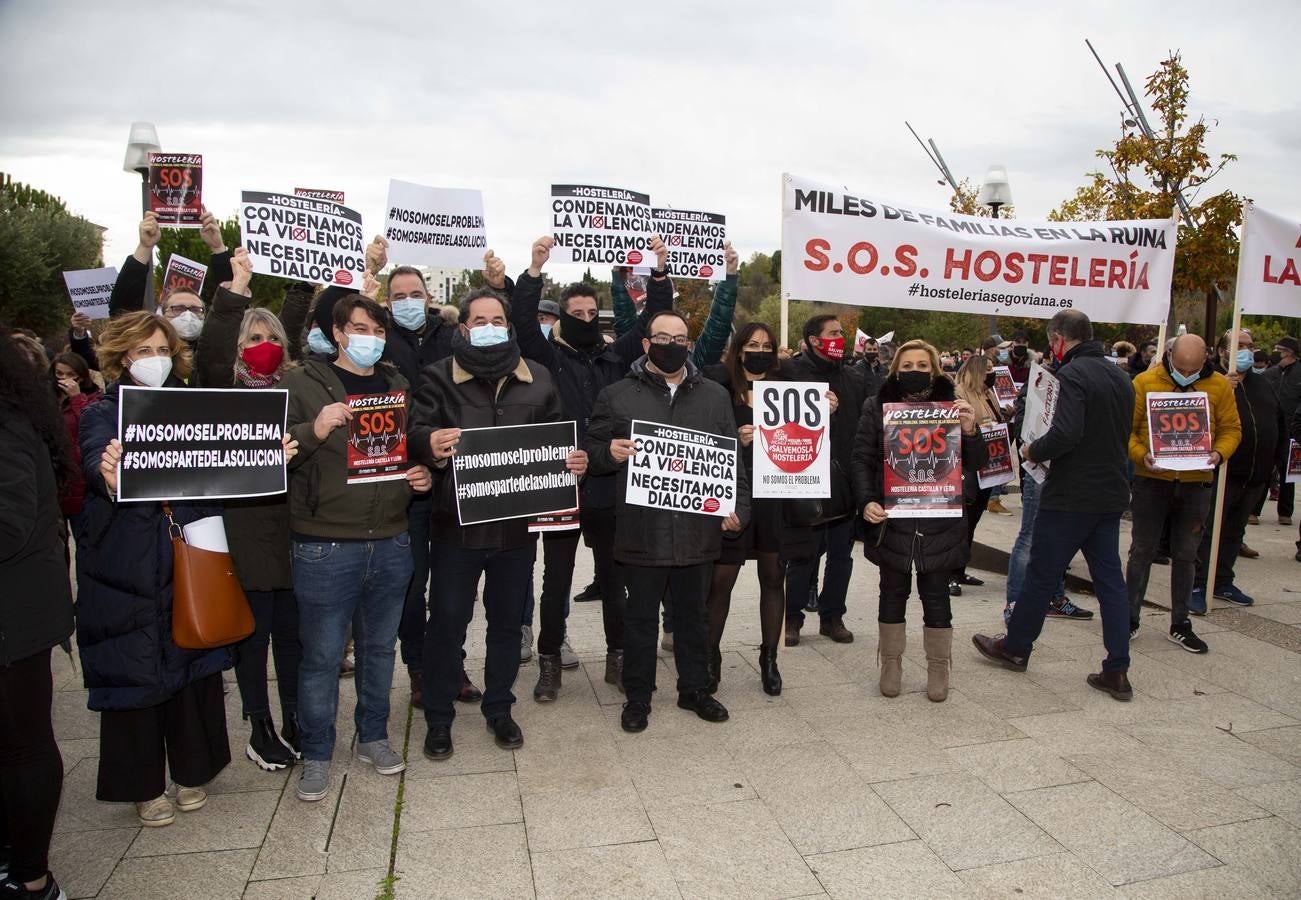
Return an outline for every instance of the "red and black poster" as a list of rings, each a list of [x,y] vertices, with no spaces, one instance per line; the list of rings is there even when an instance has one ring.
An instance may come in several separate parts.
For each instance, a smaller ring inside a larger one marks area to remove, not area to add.
[[[992,369],[994,376],[994,391],[1000,405],[1005,408],[1011,408],[1015,403],[1019,391],[1008,366],[996,366]]]
[[[198,154],[159,153],[149,153],[149,208],[156,216],[160,225],[166,227],[200,228],[203,211],[202,202],[202,156]]]
[[[207,266],[173,253],[169,258],[163,281],[163,296],[166,297],[178,291],[182,291],[199,295],[206,276]]]
[[[1213,450],[1213,443],[1208,395],[1204,392],[1151,392],[1146,395],[1150,453],[1159,467],[1174,471],[1203,471],[1211,468],[1209,458]]]
[[[983,490],[1012,481],[1014,477],[1014,464],[1012,456],[1008,427],[1005,423],[981,425],[981,433],[985,443],[988,455],[988,464],[978,470],[979,488]]]
[[[1286,476],[1286,481],[1290,483],[1301,483],[1301,444],[1294,440],[1290,440],[1289,445],[1288,462]]]
[[[884,443],[884,508],[893,518],[960,517],[963,512],[961,429],[957,406],[951,402],[929,403],[888,403],[883,406]]]
[[[407,423],[406,391],[396,391],[388,393],[347,395],[346,402],[353,415],[349,423],[347,455],[347,484],[356,484],[405,479],[408,466],[406,441]]]

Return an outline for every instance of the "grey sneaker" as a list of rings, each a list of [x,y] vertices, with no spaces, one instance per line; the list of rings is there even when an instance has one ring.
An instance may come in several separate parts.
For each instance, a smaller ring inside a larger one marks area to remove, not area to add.
[[[404,758],[392,749],[386,739],[370,742],[358,742],[357,757],[363,762],[373,765],[378,773],[384,775],[392,775],[403,771],[407,767]]]
[[[525,663],[529,662],[532,658],[533,654],[533,630],[531,626],[522,626],[521,633],[520,662]]]
[[[330,785],[330,762],[323,760],[304,760],[297,789],[297,793],[300,800],[311,802],[322,800],[328,793]]]
[[[579,659],[570,645],[567,634],[560,647],[559,653],[560,659],[560,665],[562,669],[572,669],[579,666]]]

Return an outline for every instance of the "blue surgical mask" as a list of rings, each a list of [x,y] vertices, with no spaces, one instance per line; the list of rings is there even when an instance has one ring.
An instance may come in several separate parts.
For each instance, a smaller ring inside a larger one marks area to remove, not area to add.
[[[357,366],[361,368],[371,368],[378,362],[382,355],[385,344],[385,340],[371,335],[356,334],[348,336],[348,345],[343,349],[350,360]]]
[[[505,343],[509,338],[509,332],[508,327],[486,324],[469,329],[470,344],[475,347],[490,347]]]
[[[425,304],[423,299],[415,298],[406,298],[390,301],[390,308],[394,319],[398,325],[412,331],[417,330],[426,324]]]
[[[1009,355],[1008,351],[1004,350],[1000,350],[997,354],[997,361],[1002,364],[1008,363],[1009,359]]]
[[[1265,372],[1267,367],[1260,367],[1252,366],[1252,372],[1259,375]]]
[[[1244,372],[1253,367],[1255,357],[1254,352],[1254,351],[1245,349],[1237,351],[1237,368],[1239,372]]]
[[[545,324],[540,324],[540,328],[545,339],[549,339],[551,334],[552,328],[553,327],[551,323]]]
[[[1201,376],[1200,371],[1190,376],[1182,373],[1172,367],[1171,374],[1173,379],[1180,387],[1188,387],[1194,384]]]
[[[309,348],[313,353],[330,355],[334,353],[335,348],[332,342],[327,338],[319,327],[314,327],[308,332],[307,340]]]

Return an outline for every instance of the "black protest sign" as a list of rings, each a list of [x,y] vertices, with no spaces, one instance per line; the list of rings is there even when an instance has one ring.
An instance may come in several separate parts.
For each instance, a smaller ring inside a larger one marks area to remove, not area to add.
[[[282,443],[287,411],[287,391],[272,389],[238,390],[183,388],[149,388],[121,386],[119,406],[119,433],[123,451],[118,471],[118,496],[121,501],[145,501],[238,498],[280,494],[286,491],[285,457]]]
[[[566,469],[567,456],[576,448],[576,422],[566,422],[469,429],[462,430],[452,464],[459,519],[463,526],[570,511],[578,506],[577,478]]]
[[[164,275],[163,290],[164,297],[178,291],[182,291],[200,295],[208,267],[202,264],[173,253],[169,259]]]

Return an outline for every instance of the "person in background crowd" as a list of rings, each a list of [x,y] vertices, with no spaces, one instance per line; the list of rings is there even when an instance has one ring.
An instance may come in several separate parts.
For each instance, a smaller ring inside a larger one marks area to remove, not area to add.
[[[1128,373],[1132,380],[1136,378],[1151,366],[1152,360],[1156,357],[1157,347],[1156,340],[1147,340],[1140,343],[1136,352],[1129,360]]]
[[[1261,375],[1269,368],[1270,362],[1270,354],[1262,349],[1256,349],[1254,353],[1252,371],[1254,374]]]
[[[231,662],[229,649],[189,650],[178,648],[171,637],[173,551],[168,519],[159,503],[117,503],[119,391],[122,386],[182,387],[191,370],[190,352],[168,319],[142,311],[124,313],[111,320],[100,337],[99,358],[108,384],[104,399],[83,410],[79,438],[86,492],[81,513],[74,521],[77,546],[77,641],[90,708],[100,712],[100,749],[96,798],[105,802],[134,802],[141,825],[148,827],[171,825],[176,809],[189,813],[207,804],[203,788],[230,762],[221,673]],[[171,504],[171,520],[181,526],[221,512],[216,506],[178,501]],[[178,787],[174,794],[165,790],[167,772]]]
[[[523,733],[511,715],[515,698],[511,691],[520,666],[521,622],[535,552],[526,517],[461,527],[452,467],[462,429],[536,424],[563,421],[561,398],[549,373],[541,366],[523,359],[510,320],[510,303],[492,288],[472,290],[463,302],[460,327],[452,338],[452,356],[427,368],[412,411],[408,443],[413,458],[432,466],[436,474],[431,565],[438,573],[438,586],[432,596],[423,659],[426,722],[425,755],[436,761],[453,755],[451,731],[461,676],[459,655],[473,611],[479,579],[484,578],[482,596],[487,624],[487,651],[482,713],[498,747],[509,750],[523,746]],[[567,470],[580,480],[588,469],[586,453],[574,448],[566,459]]]
[[[552,330],[556,323],[560,321],[562,309],[559,303],[553,300],[543,299],[538,302],[536,318],[539,328],[545,338],[549,339]]]
[[[621,727],[628,732],[641,732],[647,727],[656,680],[655,644],[661,600],[671,594],[675,611],[674,656],[678,674],[678,706],[712,723],[728,719],[727,709],[708,693],[705,608],[713,564],[721,554],[722,531],[740,532],[749,521],[749,488],[743,465],[736,465],[736,510],[725,518],[626,504],[624,466],[635,451],[630,422],[638,420],[688,428],[729,437],[737,432],[727,392],[719,385],[702,377],[689,358],[691,347],[686,319],[675,311],[661,311],[648,321],[643,357],[636,361],[628,376],[598,393],[587,432],[586,443],[594,475],[618,473],[619,502],[615,519],[615,559],[623,565],[628,592],[625,626],[624,684],[627,697],[621,715]]]
[[[1128,602],[1119,559],[1119,518],[1130,498],[1125,454],[1135,405],[1133,385],[1103,354],[1101,343],[1093,339],[1092,324],[1085,314],[1075,309],[1058,312],[1047,324],[1050,352],[1059,363],[1057,374],[1061,390],[1049,432],[1021,449],[1023,459],[1035,462],[1051,461],[1034,524],[1034,548],[1004,636],[991,637],[978,633],[971,639],[980,655],[1013,671],[1025,671],[1036,640],[1042,629],[1053,593],[1071,559],[1080,551],[1085,556],[1102,613],[1103,637],[1107,652],[1101,672],[1088,675],[1087,684],[1123,702],[1132,699],[1132,687],[1128,679],[1129,657]]]
[[[925,341],[913,340],[902,344],[878,395],[865,401],[854,438],[851,467],[857,516],[869,524],[863,533],[864,555],[880,568],[880,601],[878,615],[880,672],[879,687],[882,696],[895,697],[900,693],[906,629],[906,608],[915,569],[917,590],[923,609],[923,642],[927,663],[927,697],[937,703],[947,699],[950,675],[952,636],[949,582],[953,571],[960,571],[969,557],[968,526],[963,522],[973,505],[965,501],[963,518],[891,518],[884,507],[885,432],[881,410],[885,403],[953,402],[959,412],[962,435],[961,459],[964,499],[974,491],[978,469],[988,461],[987,453],[972,406],[956,392],[953,383],[939,371],[938,351]],[[989,366],[984,357],[972,357],[965,368],[975,365],[983,372]]]
[[[44,366],[34,364],[28,353],[14,341],[8,329],[0,325],[0,453],[5,461],[0,480],[0,577],[5,587],[0,594],[0,896],[52,900],[66,897],[49,870],[49,849],[63,782],[63,763],[52,726],[53,680],[51,674],[51,650],[73,632],[73,602],[63,542],[60,504],[75,469],[72,447]]]
[[[1135,345],[1125,340],[1121,340],[1116,342],[1112,345],[1111,352],[1111,357],[1121,361],[1117,364],[1126,374],[1130,374],[1130,367],[1132,358],[1137,351]]]
[[[985,355],[971,357],[958,371],[955,381],[956,396],[972,410],[977,426],[997,424],[1004,421],[1003,411],[993,390],[994,378],[993,365]],[[963,564],[952,571],[946,588],[952,597],[961,596],[963,586],[983,586],[983,580],[970,575],[966,571],[965,564],[970,555],[976,529],[985,510],[1010,514],[1000,503],[997,508],[990,505],[992,489],[980,489],[977,476],[964,481],[964,518],[967,530],[966,550]]]
[[[1205,360],[1205,342],[1195,334],[1179,335],[1161,363],[1134,379],[1135,399],[1128,453],[1135,467],[1131,505],[1132,537],[1126,571],[1132,632],[1138,632],[1140,611],[1157,545],[1168,516],[1170,521],[1171,613],[1170,640],[1192,653],[1207,653],[1207,644],[1193,632],[1189,618],[1198,549],[1213,498],[1211,486],[1213,471],[1236,450],[1243,432],[1229,381]],[[1147,397],[1148,392],[1206,392],[1209,400],[1213,446],[1210,469],[1202,471],[1170,471],[1159,466],[1149,450]]]
[[[885,373],[888,368],[888,360],[883,364],[882,360],[881,345],[876,339],[869,338],[865,344],[861,360],[855,363],[854,368],[862,377],[864,397],[874,396],[879,389]]]
[[[1014,342],[1009,350],[1009,357],[1008,368],[1014,382],[1018,385],[1023,385],[1028,378],[1030,367],[1033,361],[1030,349],[1027,345]]]
[[[1000,353],[1006,353],[1001,348],[1004,343],[1003,339],[1000,334],[995,333],[983,339],[980,346],[981,352],[991,363],[995,365],[1004,364],[1005,360],[1001,361],[999,360]],[[963,363],[967,362],[964,358]]]
[[[1296,337],[1286,336],[1275,342],[1273,349],[1279,360],[1264,374],[1275,391],[1285,415],[1289,415],[1301,402],[1301,367],[1298,363],[1298,358],[1301,354],[1301,344]],[[1294,508],[1295,484],[1286,480],[1286,468],[1280,474],[1277,511],[1279,525],[1291,525]]]
[[[1290,422],[1290,435],[1292,440],[1301,444],[1301,403],[1292,414]],[[1298,539],[1296,543],[1297,551],[1294,558],[1297,562],[1301,562],[1301,534],[1299,534]]]
[[[1212,495],[1219,478],[1226,478],[1215,582],[1212,586],[1214,598],[1249,607],[1255,600],[1235,586],[1234,566],[1238,555],[1259,556],[1243,543],[1248,515],[1267,490],[1271,471],[1287,469],[1287,421],[1276,394],[1263,377],[1251,371],[1254,355],[1251,333],[1241,330],[1235,359],[1231,362],[1228,356],[1230,331],[1219,340],[1217,372],[1224,373],[1232,387],[1241,429],[1241,440],[1225,466],[1218,470],[1212,483]],[[1213,498],[1198,550],[1196,576],[1190,602],[1190,612],[1204,611],[1214,520]]]
[[[315,356],[287,373],[281,383],[289,392],[288,432],[302,449],[290,462],[289,504],[293,582],[300,613],[301,658],[298,703],[303,765],[296,792],[302,801],[318,801],[328,795],[335,738],[339,669],[349,625],[353,625],[357,651],[355,724],[357,733],[357,758],[383,775],[398,774],[406,763],[389,745],[387,731],[396,637],[413,565],[406,518],[411,494],[430,490],[430,473],[422,464],[411,465],[404,480],[347,484],[348,423],[353,414],[346,402],[347,395],[395,394],[409,389],[405,378],[391,365],[378,365],[386,339],[387,312],[367,296],[348,295],[333,304],[332,344],[339,348],[333,363]]]
[[[68,351],[81,357],[90,371],[98,371],[99,365],[95,351],[91,329],[92,320],[83,312],[74,312],[71,317],[67,334],[68,342]]]
[[[50,368],[56,387],[57,396],[73,454],[74,467],[63,481],[60,496],[60,508],[66,520],[70,520],[80,512],[85,490],[85,483],[80,471],[80,458],[77,441],[81,416],[86,407],[102,398],[103,394],[93,378],[83,356],[76,353],[67,352],[56,355]]]
[[[976,352],[969,348],[964,348],[959,355],[959,366],[972,356]]]

